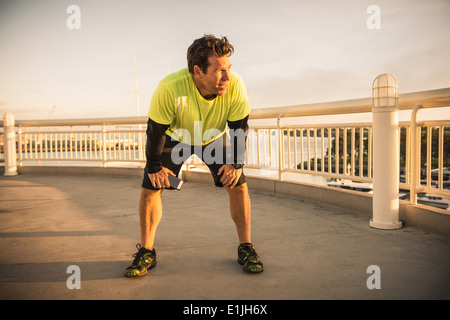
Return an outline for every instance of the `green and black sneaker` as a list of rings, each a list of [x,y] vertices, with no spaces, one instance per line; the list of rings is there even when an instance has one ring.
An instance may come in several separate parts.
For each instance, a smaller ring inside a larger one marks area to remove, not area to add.
[[[143,247],[139,244],[137,244],[136,247],[139,251],[133,255],[134,259],[132,263],[126,270],[124,275],[127,277],[135,277],[142,276],[146,275],[148,270],[153,268],[157,265],[156,257],[156,253],[155,249],[149,250]]]
[[[255,273],[259,273],[263,271],[263,264],[260,259],[251,243],[245,243],[238,246],[238,262],[242,265],[244,270],[248,272]]]

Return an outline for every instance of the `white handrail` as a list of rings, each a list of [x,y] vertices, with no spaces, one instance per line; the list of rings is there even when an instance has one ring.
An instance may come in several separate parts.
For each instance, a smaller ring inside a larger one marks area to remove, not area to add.
[[[253,109],[249,119],[277,119],[281,113],[283,118],[291,117],[314,116],[361,113],[367,113],[372,111],[372,98],[359,99],[340,101],[318,103],[280,107],[276,107],[260,109]],[[399,110],[412,110],[416,104],[420,102],[424,108],[428,108],[445,107],[450,106],[450,88],[441,89],[410,93],[400,94],[399,99]]]

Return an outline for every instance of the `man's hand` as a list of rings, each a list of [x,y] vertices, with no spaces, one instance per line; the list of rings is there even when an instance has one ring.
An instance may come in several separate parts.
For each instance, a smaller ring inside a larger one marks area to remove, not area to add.
[[[233,165],[229,164],[225,164],[219,169],[218,173],[219,177],[221,174],[222,176],[220,180],[222,184],[226,187],[228,187],[233,188],[237,183],[242,173],[242,169],[235,169]]]
[[[168,174],[175,176],[175,174],[170,170],[168,168],[162,167],[162,169],[161,170],[157,172],[152,174],[148,173],[148,176],[153,187],[157,189],[162,189],[171,187],[168,178]]]

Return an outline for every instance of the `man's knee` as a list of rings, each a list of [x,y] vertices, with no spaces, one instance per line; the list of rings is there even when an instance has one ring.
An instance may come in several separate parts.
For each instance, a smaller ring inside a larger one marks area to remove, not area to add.
[[[225,187],[225,188],[228,192],[230,195],[239,194],[244,194],[248,193],[248,189],[247,184],[245,181],[243,184],[238,185],[231,188],[232,187]]]
[[[148,200],[150,200],[155,197],[160,197],[163,190],[164,189],[153,190],[142,187],[141,190],[141,199]]]

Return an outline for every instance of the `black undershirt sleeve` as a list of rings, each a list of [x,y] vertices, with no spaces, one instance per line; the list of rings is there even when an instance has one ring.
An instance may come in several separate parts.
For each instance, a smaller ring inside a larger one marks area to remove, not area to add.
[[[228,126],[230,129],[231,145],[233,149],[233,159],[235,164],[244,164],[245,160],[245,152],[246,148],[247,132],[249,128],[248,124],[248,120],[249,116],[247,115],[246,117],[240,120],[234,121],[228,121]]]
[[[158,172],[162,169],[162,154],[166,138],[166,131],[170,125],[163,125],[156,122],[149,118],[148,120],[146,134],[147,134],[146,153],[147,162],[146,165],[147,172],[151,174]]]

